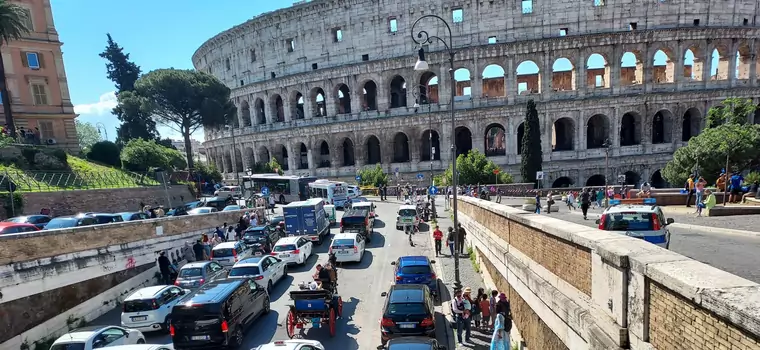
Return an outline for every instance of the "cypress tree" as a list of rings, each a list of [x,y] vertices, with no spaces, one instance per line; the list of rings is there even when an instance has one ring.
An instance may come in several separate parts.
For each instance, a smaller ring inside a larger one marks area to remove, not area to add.
[[[527,109],[524,124],[524,133],[521,142],[522,146],[521,159],[521,174],[524,182],[536,182],[536,173],[542,170],[542,156],[541,137],[540,124],[537,111],[536,106],[533,100],[529,100],[527,104]]]

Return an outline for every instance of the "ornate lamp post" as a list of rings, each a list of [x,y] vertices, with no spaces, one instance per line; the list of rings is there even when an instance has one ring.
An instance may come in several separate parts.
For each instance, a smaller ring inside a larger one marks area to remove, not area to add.
[[[456,83],[454,75],[454,61],[456,52],[453,47],[453,37],[451,28],[444,18],[436,15],[426,15],[417,19],[412,26],[412,40],[421,47],[418,52],[418,60],[414,67],[414,71],[425,71],[429,70],[429,66],[425,58],[425,53],[422,45],[429,44],[437,41],[443,44],[445,48],[445,52],[449,55],[450,101],[449,109],[451,122],[451,150],[452,172],[453,200],[452,208],[453,210],[453,222],[455,230],[458,230],[457,193],[458,179],[458,175],[456,167],[456,143],[455,130],[456,126],[455,119],[455,93]],[[425,30],[416,31],[415,28],[421,21],[428,18],[439,21],[445,26],[448,37],[448,41],[436,35],[431,35]],[[455,270],[455,288],[461,288],[459,261],[459,247],[462,242],[459,242],[458,232],[455,236],[455,252],[454,256]]]
[[[232,168],[234,172],[236,184],[239,186],[241,185],[239,177],[239,173],[237,169],[237,146],[235,142],[235,138],[234,127],[231,125],[226,125],[226,128],[230,131],[231,135],[231,140],[233,149],[232,152]]]
[[[427,105],[427,110],[429,122],[429,132],[430,162],[430,177],[431,185],[433,185],[433,164],[435,151],[435,147],[433,146],[432,129],[432,119],[431,108],[428,93],[428,86],[423,85],[419,84],[414,88],[413,93],[415,100],[414,108],[416,113],[422,101],[421,96],[421,91],[425,91],[425,99],[424,104]]]

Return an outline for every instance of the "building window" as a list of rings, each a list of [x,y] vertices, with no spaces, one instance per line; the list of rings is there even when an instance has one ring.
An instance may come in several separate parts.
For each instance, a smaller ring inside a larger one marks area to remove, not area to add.
[[[594,0],[593,5],[595,7],[600,7],[605,5],[605,1],[603,0]]]
[[[522,13],[525,14],[531,14],[533,11],[533,1],[531,0],[522,0]]]
[[[633,31],[637,29],[637,22],[631,22],[629,25],[629,30]]]
[[[287,52],[291,53],[294,52],[295,48],[295,40],[291,38],[292,39],[287,39],[286,42]]]
[[[46,85],[39,83],[30,84],[32,92],[34,105],[48,105],[48,100],[46,92]]]
[[[342,41],[343,37],[341,28],[335,28],[332,30],[333,42],[337,43]]]
[[[38,53],[32,52],[26,52],[25,54],[26,62],[26,66],[32,69],[36,70],[41,68],[40,60],[39,57]]]
[[[496,44],[497,42],[497,40],[495,36],[492,36],[488,38],[488,44]]]
[[[362,57],[362,61],[368,61],[369,59],[369,55],[367,54],[363,54]]]
[[[389,32],[392,33],[396,33],[398,30],[397,19],[393,17],[391,18],[389,18],[388,22],[389,28]]]
[[[596,75],[595,78],[595,87],[599,88],[600,87],[604,87],[603,76],[601,75]]]
[[[29,9],[22,9],[22,10],[24,14],[25,18],[21,19],[27,29],[31,32],[34,32],[34,25],[31,10]]]
[[[37,122],[40,132],[40,139],[44,141],[46,141],[49,139],[54,139],[55,135],[52,121],[39,121]]]
[[[312,66],[312,70],[316,70],[318,69],[318,65],[317,63],[313,63]]]
[[[231,70],[231,63],[229,58],[226,58],[225,61],[225,66],[226,70]]]
[[[700,19],[694,19],[693,21],[693,25],[696,27],[697,25],[698,27],[700,23]]]
[[[453,23],[459,23],[463,22],[463,9],[459,8],[452,10],[452,19]]]
[[[567,36],[568,32],[568,28],[560,28],[559,33],[560,36]]]
[[[255,49],[251,49],[250,52],[250,58],[251,62],[255,62],[256,60],[256,51]]]
[[[748,26],[749,25],[749,21],[748,18],[744,18],[743,20],[743,24],[744,26]]]

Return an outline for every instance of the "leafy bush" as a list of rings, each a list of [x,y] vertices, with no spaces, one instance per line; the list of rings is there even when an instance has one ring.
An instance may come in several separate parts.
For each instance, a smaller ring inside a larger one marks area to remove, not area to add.
[[[183,170],[187,168],[187,161],[184,155],[179,151],[174,148],[170,148],[162,147],[161,151],[165,153],[168,159],[169,164],[172,169],[179,170]]]
[[[747,184],[751,184],[757,181],[758,182],[760,182],[760,172],[750,172],[745,178],[745,183]]]
[[[157,144],[154,140],[147,141],[143,139],[132,139],[124,147],[120,156],[125,168],[134,171],[146,171],[153,168],[171,169],[170,159],[167,152],[165,152],[166,148]]]
[[[375,168],[368,168],[360,170],[358,174],[361,178],[360,185],[365,186],[373,186],[378,187],[381,185],[387,185],[388,181],[388,176],[382,169],[381,165],[377,164]]]
[[[282,168],[276,159],[272,158],[269,162],[263,163],[265,162],[257,162],[252,169],[254,173],[262,174],[263,173],[272,173],[276,171],[279,175],[284,174]]]
[[[0,200],[5,210],[6,216],[9,218],[17,215],[23,212],[24,200],[22,193],[14,192],[12,197],[13,201],[11,203],[11,197],[8,193],[0,194]]]
[[[497,175],[494,174],[494,170],[499,169],[498,180],[498,184],[508,184],[514,182],[511,175],[502,171],[494,162],[490,160],[482,153],[477,150],[471,150],[466,155],[462,154],[458,156],[456,162],[458,174],[459,172],[458,184],[461,185],[494,184],[497,180]],[[452,183],[452,169],[450,165],[444,174],[445,180],[447,184]]]
[[[121,167],[120,151],[118,146],[114,142],[108,141],[101,141],[96,143],[91,146],[89,151],[86,155],[87,159],[100,163],[116,167]]]
[[[222,174],[215,168],[213,164],[207,165],[199,162],[195,164],[195,175],[200,177],[203,182],[213,182],[217,183],[222,181]]]

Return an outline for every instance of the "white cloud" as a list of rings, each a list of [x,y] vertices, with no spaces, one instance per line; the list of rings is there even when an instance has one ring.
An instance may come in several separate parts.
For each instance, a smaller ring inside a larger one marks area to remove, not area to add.
[[[94,103],[89,104],[85,104],[75,105],[74,108],[75,113],[79,114],[94,115],[110,115],[112,110],[117,104],[117,98],[115,94],[115,91],[111,91],[100,96],[99,101]]]

